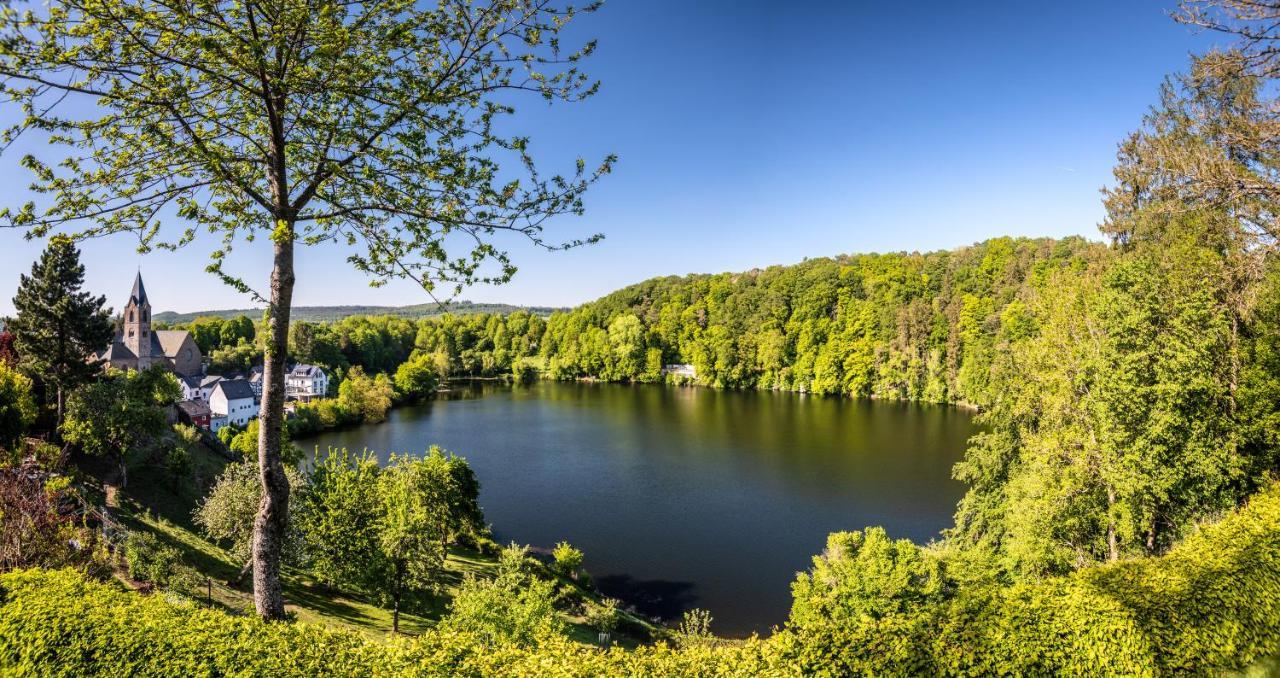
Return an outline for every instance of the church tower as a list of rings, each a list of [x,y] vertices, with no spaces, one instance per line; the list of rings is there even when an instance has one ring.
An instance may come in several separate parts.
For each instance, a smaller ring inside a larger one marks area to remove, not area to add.
[[[139,271],[136,277],[130,297],[124,309],[122,338],[125,345],[137,358],[137,369],[142,370],[148,369],[152,364],[151,309]]]

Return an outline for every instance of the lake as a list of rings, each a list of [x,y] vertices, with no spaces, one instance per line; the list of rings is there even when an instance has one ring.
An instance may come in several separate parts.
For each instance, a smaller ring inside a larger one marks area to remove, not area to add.
[[[893,536],[926,543],[949,525],[964,487],[950,476],[976,426],[968,412],[949,407],[817,397],[786,393],[718,391],[704,388],[548,382],[514,387],[492,382],[457,383],[438,399],[392,410],[388,422],[322,434],[299,442],[303,446],[369,448],[385,459],[388,452],[422,452],[433,443],[468,459],[481,483],[481,504],[499,542],[515,541],[547,548],[564,539],[586,552],[585,566],[604,592],[637,606],[642,613],[676,620],[684,608],[710,609],[716,634],[735,636],[767,631],[786,620],[795,572],[807,569],[831,532],[881,525]]]

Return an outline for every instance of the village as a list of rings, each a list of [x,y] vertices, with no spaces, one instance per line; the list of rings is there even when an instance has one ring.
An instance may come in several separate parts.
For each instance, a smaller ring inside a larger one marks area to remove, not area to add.
[[[111,344],[93,357],[105,367],[128,370],[144,370],[161,365],[173,372],[181,387],[182,397],[176,406],[176,416],[179,421],[216,433],[226,426],[244,427],[259,415],[263,390],[263,370],[260,364],[243,373],[209,374],[208,363],[188,330],[152,330],[152,307],[139,271],[121,315],[121,326]],[[285,384],[286,409],[291,410],[295,403],[322,399],[328,396],[330,382],[328,374],[318,366],[296,363],[287,369]]]

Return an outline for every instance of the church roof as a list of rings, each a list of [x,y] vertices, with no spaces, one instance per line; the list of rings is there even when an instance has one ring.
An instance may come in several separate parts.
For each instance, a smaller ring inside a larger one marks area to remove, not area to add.
[[[161,353],[167,357],[172,358],[177,357],[184,341],[189,336],[189,332],[185,330],[156,330],[152,331],[153,343],[153,354]],[[156,351],[154,347],[158,346],[160,350]]]
[[[119,333],[115,339],[100,355],[100,359],[108,361],[118,361],[130,359],[136,359],[136,355],[124,344]]]
[[[139,306],[145,305],[149,305],[144,285],[139,271],[136,276],[130,296],[129,303],[134,303]]]

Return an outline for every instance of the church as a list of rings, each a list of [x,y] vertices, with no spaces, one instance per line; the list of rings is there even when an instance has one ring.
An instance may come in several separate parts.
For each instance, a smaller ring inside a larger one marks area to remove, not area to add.
[[[189,332],[182,330],[166,330],[152,331],[151,326],[151,309],[140,273],[138,273],[122,315],[122,326],[110,346],[96,356],[108,366],[119,369],[144,370],[156,365],[163,365],[183,378],[201,375],[203,357],[199,348]]]

